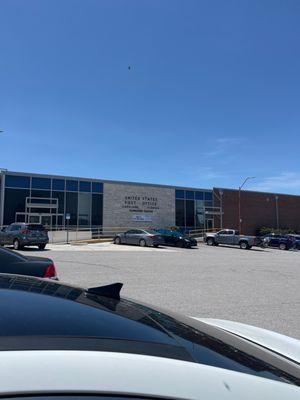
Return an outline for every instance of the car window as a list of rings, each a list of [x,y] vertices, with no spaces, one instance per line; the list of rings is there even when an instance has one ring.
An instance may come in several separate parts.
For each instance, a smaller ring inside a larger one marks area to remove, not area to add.
[[[223,235],[228,233],[224,230],[222,230],[218,232],[219,235]]]
[[[124,233],[128,234],[133,234],[137,231],[133,230],[129,230]]]
[[[26,225],[26,227],[28,230],[43,231],[45,230],[45,227],[43,225],[39,224],[28,224],[30,225]]]
[[[10,230],[12,231],[16,231],[21,229],[21,225],[15,224],[14,224],[10,226]]]
[[[170,234],[175,237],[180,237],[184,236],[181,232],[175,231]]]

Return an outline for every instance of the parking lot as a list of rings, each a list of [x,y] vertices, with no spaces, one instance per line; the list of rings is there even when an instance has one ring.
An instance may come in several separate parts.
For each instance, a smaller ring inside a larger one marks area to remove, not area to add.
[[[158,248],[144,248],[123,245],[119,246],[109,243],[84,245],[49,245],[47,250],[43,252],[33,249],[24,250],[23,254],[49,257],[54,260],[60,280],[84,287],[88,287],[106,284],[118,281],[124,283],[123,295],[147,302],[189,315],[194,316],[234,320],[274,330],[300,339],[300,293],[299,289],[300,275],[300,251],[286,251],[256,248],[248,251],[227,247],[211,247],[200,244],[198,249]]]

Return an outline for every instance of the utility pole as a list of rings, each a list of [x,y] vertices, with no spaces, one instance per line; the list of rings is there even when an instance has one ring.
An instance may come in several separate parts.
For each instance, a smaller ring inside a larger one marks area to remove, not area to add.
[[[242,223],[241,212],[241,191],[243,187],[246,183],[247,181],[251,179],[255,179],[255,177],[247,177],[239,187],[238,192],[238,211],[239,229],[239,233],[241,234]]]

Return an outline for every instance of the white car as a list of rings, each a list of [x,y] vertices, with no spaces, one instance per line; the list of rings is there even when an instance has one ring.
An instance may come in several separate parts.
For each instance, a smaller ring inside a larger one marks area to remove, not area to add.
[[[233,400],[262,399],[300,399],[300,342],[288,337],[245,325],[221,320],[203,320],[186,317],[156,309],[118,296],[122,284],[117,284],[85,290],[57,282],[28,277],[1,274],[0,279],[0,383],[0,394],[2,398],[62,400],[95,399],[109,400],[142,399],[229,399]]]

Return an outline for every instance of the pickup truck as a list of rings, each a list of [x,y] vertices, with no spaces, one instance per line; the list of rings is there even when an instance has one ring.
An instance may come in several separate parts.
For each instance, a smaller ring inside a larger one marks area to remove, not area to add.
[[[230,229],[225,229],[215,233],[209,233],[205,234],[204,239],[206,244],[211,246],[215,245],[216,246],[220,244],[232,245],[236,245],[245,250],[247,249],[251,249],[252,246],[257,244],[256,237],[246,236],[240,235],[238,231]]]

